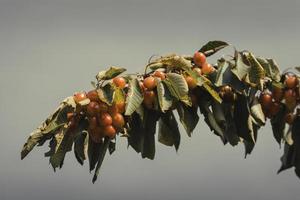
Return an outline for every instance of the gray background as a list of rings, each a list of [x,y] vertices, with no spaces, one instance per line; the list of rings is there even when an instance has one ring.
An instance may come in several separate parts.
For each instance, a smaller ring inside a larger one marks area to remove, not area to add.
[[[63,169],[54,173],[43,154],[48,148],[40,147],[34,150],[24,161],[20,160],[19,152],[29,133],[53,111],[61,100],[79,90],[87,90],[91,88],[90,83],[96,73],[111,65],[120,65],[128,68],[130,72],[141,71],[151,55],[175,52],[181,54],[191,54],[207,41],[213,39],[221,39],[236,45],[237,48],[251,50],[257,55],[275,58],[282,68],[299,65],[300,1],[255,0],[247,1],[236,0],[218,1],[177,1],[154,0],[150,1],[132,0],[128,1],[32,0],[0,0],[0,109],[1,113],[0,166],[0,200],[29,199],[122,199],[126,200],[145,199],[234,199],[300,199],[300,183],[292,169],[276,176],[280,163],[279,159],[282,152],[272,137],[269,124],[260,131],[259,139],[253,154],[244,160],[242,144],[238,147],[223,146],[218,138],[209,131],[202,118],[192,138],[188,138],[184,133],[180,151],[175,153],[174,149],[157,144],[157,152],[155,161],[144,160],[131,149],[126,149],[125,139],[119,139],[116,153],[105,160],[99,181],[93,186],[87,165],[80,167],[71,152],[67,158]]]

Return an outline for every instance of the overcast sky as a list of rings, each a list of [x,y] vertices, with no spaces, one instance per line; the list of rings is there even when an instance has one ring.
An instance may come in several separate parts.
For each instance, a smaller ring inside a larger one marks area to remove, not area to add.
[[[235,45],[240,50],[247,49],[258,55],[275,58],[282,69],[299,65],[300,39],[300,1],[250,0],[203,1],[199,0],[153,0],[149,1],[135,0],[102,1],[98,0],[0,0],[0,111],[1,115],[0,164],[0,200],[26,200],[83,199],[164,200],[201,199],[244,200],[261,199],[265,200],[300,199],[300,182],[291,169],[276,176],[276,172],[280,166],[280,157],[282,153],[272,136],[269,124],[260,131],[257,145],[254,151],[246,160],[243,158],[244,150],[242,145],[237,147],[223,146],[219,138],[212,134],[204,123],[202,118],[191,139],[183,133],[180,151],[176,154],[174,149],[157,144],[157,153],[154,161],[144,160],[131,149],[127,149],[125,140],[119,137],[116,152],[105,159],[99,180],[93,186],[87,163],[82,167],[77,164],[72,152],[67,156],[63,169],[54,174],[47,159],[43,157],[46,147],[38,147],[24,161],[20,161],[20,150],[29,133],[53,111],[64,97],[71,95],[76,91],[91,89],[90,82],[97,72],[111,65],[125,66],[130,72],[142,71],[149,57],[154,54],[162,55],[173,52],[181,54],[191,54],[209,40],[220,39]],[[209,60],[215,62],[215,57]]]

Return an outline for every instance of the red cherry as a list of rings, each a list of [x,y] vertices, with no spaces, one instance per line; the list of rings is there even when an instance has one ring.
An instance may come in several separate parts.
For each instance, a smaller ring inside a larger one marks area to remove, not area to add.
[[[125,88],[126,84],[126,80],[122,77],[115,77],[113,80],[113,84],[114,82],[115,86],[120,88],[121,89]]]
[[[297,87],[298,83],[298,77],[297,79],[296,75],[292,74],[287,74],[285,77],[285,86],[290,89],[295,89],[293,88]]]
[[[103,113],[100,115],[99,122],[102,126],[107,126],[112,124],[112,118],[110,114],[106,113]]]
[[[156,86],[157,83],[156,82],[155,78],[151,77],[153,76],[148,76],[150,77],[145,78],[143,82],[145,88],[147,88],[149,90],[153,90]]]
[[[276,102],[280,102],[282,100],[283,96],[283,90],[281,88],[277,87],[273,87],[272,94],[273,98]]]
[[[195,52],[193,58],[193,62],[196,64],[194,65],[201,66],[205,63],[206,63],[206,58],[205,54],[204,54],[200,52]]]
[[[154,77],[157,77],[161,79],[162,80],[164,80],[166,77],[165,73],[161,71],[156,70],[153,74]]]
[[[207,74],[206,75],[211,73],[215,71],[215,68],[210,64],[206,62],[206,63],[203,64],[201,69],[203,74]]]
[[[98,103],[94,101],[93,101],[89,103],[87,107],[87,112],[89,116],[96,116],[99,112],[100,114],[100,108],[99,103]]]
[[[112,116],[113,120],[113,126],[118,128],[122,128],[125,124],[125,121],[123,115],[119,114],[121,113],[117,113]]]
[[[271,93],[265,92],[263,92],[260,96],[260,102],[263,108],[265,109],[269,109],[271,107],[272,103],[272,97]]]
[[[116,136],[116,132],[115,128],[111,125],[107,125],[109,126],[105,126],[103,130],[104,135],[110,138],[114,138]]]
[[[189,89],[193,89],[197,87],[197,83],[195,79],[190,76],[185,76],[185,79],[187,83]]]
[[[73,96],[75,102],[78,103],[86,99],[87,97],[85,92],[78,92],[74,94],[74,98]]]
[[[97,90],[92,90],[88,92],[86,96],[87,96],[88,99],[89,97],[90,101],[99,101],[99,98]]]

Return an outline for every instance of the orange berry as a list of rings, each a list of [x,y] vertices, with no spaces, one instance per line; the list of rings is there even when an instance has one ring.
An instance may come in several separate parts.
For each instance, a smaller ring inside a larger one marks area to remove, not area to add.
[[[91,101],[87,106],[87,114],[90,116],[96,116],[98,112],[99,114],[100,112],[100,108],[99,103],[95,102],[96,101]]]
[[[99,101],[99,99],[98,92],[96,90],[92,90],[88,92],[86,96],[87,96],[88,99],[89,97],[90,101]]]
[[[125,121],[123,115],[119,113],[117,113],[112,116],[113,122],[113,126],[118,128],[122,128],[125,124]]]
[[[74,94],[74,98],[73,96],[75,102],[78,103],[81,101],[85,100],[87,97],[85,92],[78,92]]]
[[[289,89],[285,91],[284,96],[285,100],[288,102],[296,101],[296,93],[293,89]]]
[[[144,100],[143,102],[145,106],[149,109],[153,108],[153,105],[155,101],[156,95],[154,91],[145,91],[144,94]]]
[[[298,77],[297,79],[296,75],[292,74],[286,74],[285,79],[285,86],[290,89],[292,89],[296,87],[297,87],[298,83]]]
[[[197,87],[197,83],[195,79],[190,76],[185,76],[185,79],[189,88],[189,89],[193,89]]]
[[[146,78],[145,78],[143,82],[144,87],[148,89],[149,90],[153,90],[156,86],[157,83],[156,82],[155,78],[151,76],[150,76]]]
[[[126,84],[126,80],[122,77],[116,77],[113,79],[113,84],[114,82],[115,86],[121,89],[125,88]]]
[[[260,96],[260,102],[263,108],[265,109],[269,109],[271,107],[272,103],[272,97],[271,93],[265,92],[263,92]]]
[[[99,108],[100,112],[108,112],[108,108],[109,109],[107,104],[103,102],[100,102],[99,104]]]
[[[98,125],[97,118],[96,117],[93,117],[89,118],[89,128],[91,129],[95,129]]]
[[[107,126],[112,124],[112,118],[110,114],[106,113],[103,113],[100,115],[99,122],[102,126]]]
[[[204,54],[201,52],[195,52],[193,58],[193,62],[196,64],[194,65],[201,66],[205,63],[206,63],[206,58],[205,54]]]
[[[116,136],[116,132],[115,128],[111,125],[107,125],[109,126],[105,126],[103,130],[104,135],[110,138],[114,138]]]
[[[273,87],[272,94],[273,98],[276,102],[280,102],[282,100],[283,96],[283,90],[281,88],[277,87]]]
[[[153,74],[154,77],[157,77],[161,79],[162,80],[164,80],[166,77],[165,73],[161,71],[156,70]]]
[[[215,72],[215,69],[211,64],[206,62],[206,63],[203,64],[201,69],[203,74],[209,74],[213,72],[214,70]]]

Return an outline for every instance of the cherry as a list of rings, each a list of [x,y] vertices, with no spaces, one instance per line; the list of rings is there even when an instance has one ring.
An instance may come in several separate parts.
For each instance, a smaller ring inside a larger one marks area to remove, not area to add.
[[[211,64],[206,62],[206,63],[203,64],[201,69],[203,74],[207,74],[205,75],[212,73],[214,70],[215,72],[215,69]]]
[[[277,102],[280,102],[282,100],[283,96],[283,90],[281,88],[277,87],[274,86],[272,91],[272,95],[273,99]]]
[[[103,113],[100,115],[99,122],[102,126],[107,126],[112,124],[112,118],[110,114],[106,113]]]
[[[289,73],[285,75],[285,86],[290,89],[295,89],[293,88],[297,87],[298,83],[298,79],[295,74],[293,74]]]
[[[185,76],[185,79],[187,83],[189,89],[193,89],[197,87],[197,83],[195,79],[190,76]]]
[[[122,77],[116,77],[113,79],[113,84],[114,82],[115,86],[121,89],[125,88],[126,84],[126,80]]]
[[[160,80],[164,80],[166,77],[165,73],[161,71],[156,70],[153,74],[153,76],[162,79]]]
[[[150,109],[153,108],[153,104],[155,101],[156,96],[155,92],[151,90],[152,91],[145,91],[144,94],[144,103],[146,107]]]
[[[145,78],[143,82],[145,88],[147,88],[149,90],[153,90],[156,86],[157,83],[156,82],[155,78],[151,76],[150,76],[146,78]]]
[[[73,96],[75,102],[78,103],[86,99],[87,97],[85,92],[78,92],[74,94],[74,98]]]
[[[226,102],[233,102],[235,99],[235,95],[232,89],[229,85],[224,85],[226,86],[222,86],[219,93],[222,99]]]
[[[88,92],[86,96],[87,96],[88,99],[89,97],[90,101],[99,101],[99,98],[97,90],[92,90]]]
[[[291,102],[296,101],[296,93],[293,89],[290,89],[286,90],[284,94],[284,99],[285,97],[286,102]]]
[[[96,101],[92,101],[88,104],[87,109],[87,114],[90,116],[94,116],[98,114],[96,113],[100,113],[100,107],[99,103],[95,102]]]
[[[76,114],[72,112],[68,112],[70,113],[67,113],[67,120],[70,121],[75,115]]]
[[[122,128],[125,124],[125,121],[123,115],[119,114],[121,113],[117,113],[112,116],[113,122],[113,126],[118,128]]]
[[[114,138],[116,136],[116,132],[115,128],[111,125],[107,125],[109,126],[105,126],[103,130],[104,135],[110,138]]]
[[[194,65],[201,66],[205,63],[206,63],[206,58],[205,54],[204,54],[201,52],[195,52],[193,58],[193,62],[196,64]]]
[[[264,91],[266,92],[262,92],[260,96],[260,102],[263,108],[268,109],[271,107],[272,103],[272,97],[271,93]]]

